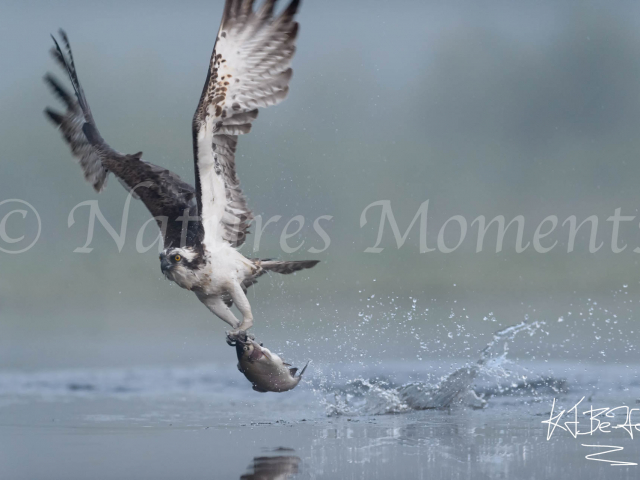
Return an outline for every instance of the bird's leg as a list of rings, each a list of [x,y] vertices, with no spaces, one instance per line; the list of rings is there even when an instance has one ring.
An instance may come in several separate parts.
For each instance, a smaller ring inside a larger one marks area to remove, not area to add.
[[[229,324],[232,328],[231,332],[226,332],[226,343],[231,346],[236,346],[236,342],[240,341],[244,343],[247,341],[247,334],[240,327],[240,322],[229,308],[224,302],[221,297],[217,297],[218,300],[210,307],[212,312]]]
[[[198,295],[198,297],[209,309],[213,313],[232,327],[232,334],[237,333],[240,322],[229,308],[224,302],[221,296],[207,295]],[[227,338],[227,342],[231,345],[228,333]]]
[[[253,326],[253,317],[250,305],[245,293],[240,284],[235,284],[233,289],[229,292],[235,304],[243,316],[243,320],[238,329],[239,331],[244,332]]]

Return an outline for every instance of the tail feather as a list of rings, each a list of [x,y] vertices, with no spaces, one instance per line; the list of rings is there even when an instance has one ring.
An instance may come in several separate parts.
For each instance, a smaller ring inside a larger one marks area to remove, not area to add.
[[[268,260],[260,260],[260,266],[264,270],[282,274],[290,274],[305,269],[311,268],[318,264],[318,260],[289,261]]]
[[[268,272],[273,272],[283,274],[290,274],[305,269],[311,268],[318,264],[319,260],[289,261],[282,261],[267,259],[250,259],[255,265],[259,267],[255,275],[246,279],[242,283],[242,287],[245,293],[247,292],[248,288],[257,283],[257,279]],[[223,299],[226,305],[230,308],[233,304],[233,301],[229,295],[224,295]]]

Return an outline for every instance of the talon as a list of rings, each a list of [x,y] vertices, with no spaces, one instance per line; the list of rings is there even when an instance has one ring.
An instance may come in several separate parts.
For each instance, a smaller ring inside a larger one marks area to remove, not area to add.
[[[226,341],[229,346],[231,346],[235,347],[237,343],[237,342],[242,340],[240,337],[240,332],[236,329],[237,330],[233,330],[230,332],[226,332]]]
[[[244,331],[239,329],[235,329],[229,332],[226,332],[226,339],[227,343],[231,346],[236,346],[237,342],[243,343],[247,343],[248,340],[253,340],[256,338],[252,334],[248,334]]]

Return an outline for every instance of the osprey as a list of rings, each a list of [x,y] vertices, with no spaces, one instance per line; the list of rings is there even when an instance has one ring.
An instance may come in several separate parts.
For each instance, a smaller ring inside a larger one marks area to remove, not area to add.
[[[315,266],[319,261],[278,261],[247,258],[236,250],[245,240],[253,215],[241,190],[235,169],[235,155],[238,136],[249,132],[259,108],[278,104],[286,97],[292,73],[290,66],[299,25],[294,19],[300,0],[293,0],[280,15],[274,16],[275,0],[266,0],[258,10],[253,11],[253,0],[227,0],[211,59],[205,83],[192,123],[193,148],[195,168],[195,188],[169,170],[141,160],[142,153],[122,154],[111,148],[100,135],[78,78],[68,38],[64,31],[59,31],[67,53],[65,55],[55,38],[52,54],[68,75],[74,90],[75,98],[49,73],[44,79],[68,109],[62,114],[47,108],[45,113],[61,131],[83,170],[85,178],[98,193],[104,189],[109,173],[113,173],[128,191],[143,201],[161,229],[164,249],[160,255],[161,269],[166,278],[193,292],[208,309],[232,327],[231,338],[252,327],[253,317],[246,292],[258,277],[269,271],[286,274]],[[241,323],[230,309],[234,302],[243,317]]]

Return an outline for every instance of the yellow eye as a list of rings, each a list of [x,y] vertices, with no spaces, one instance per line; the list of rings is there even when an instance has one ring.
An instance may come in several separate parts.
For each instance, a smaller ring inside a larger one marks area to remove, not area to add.
[[[178,254],[174,256],[174,258],[175,262],[179,262],[181,259],[182,258],[181,255]]]

